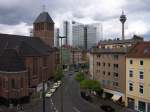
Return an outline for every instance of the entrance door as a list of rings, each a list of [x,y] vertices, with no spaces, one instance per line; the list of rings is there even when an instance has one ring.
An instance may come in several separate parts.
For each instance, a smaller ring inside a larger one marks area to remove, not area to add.
[[[139,101],[138,104],[138,110],[141,112],[146,112],[146,106],[145,102]]]
[[[128,108],[133,109],[134,109],[134,104],[135,106],[134,101],[135,103],[134,99],[130,98],[128,98]]]
[[[148,103],[147,108],[148,112],[150,112],[150,103]]]

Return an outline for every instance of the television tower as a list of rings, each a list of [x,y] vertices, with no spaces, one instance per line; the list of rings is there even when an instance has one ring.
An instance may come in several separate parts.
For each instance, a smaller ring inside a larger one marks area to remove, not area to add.
[[[127,18],[125,14],[124,15],[124,11],[122,11],[122,15],[120,17],[120,21],[122,24],[122,40],[126,39],[125,38],[124,33],[124,23],[126,22]]]

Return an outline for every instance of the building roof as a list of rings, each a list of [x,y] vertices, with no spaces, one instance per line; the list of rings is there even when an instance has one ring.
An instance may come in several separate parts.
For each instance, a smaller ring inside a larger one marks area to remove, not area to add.
[[[1,56],[3,52],[7,49],[16,49],[14,50],[18,51],[19,55],[24,56],[34,56],[49,55],[53,49],[48,46],[38,37],[32,37],[24,36],[16,35],[4,34],[0,34],[0,54]]]
[[[146,41],[144,42],[140,42],[135,45],[129,52],[127,56],[127,57],[132,58],[150,58],[150,41]]]
[[[21,58],[18,54],[16,50],[10,49],[5,50],[1,55],[0,58],[0,71],[15,72],[19,71],[23,71],[27,69],[26,68],[24,64],[22,59]]]
[[[54,23],[52,19],[48,13],[49,12],[43,12],[41,13],[40,13],[38,17],[36,19],[34,23],[42,23],[43,22],[55,24]]]
[[[100,48],[94,48],[96,49],[92,49],[90,52],[93,54],[126,54],[128,52],[129,48],[115,48],[111,49],[107,48],[108,49]]]
[[[134,35],[132,39],[118,40],[120,39],[112,40],[107,40],[101,41],[100,40],[99,45],[104,45],[117,44],[124,44],[133,43],[141,41],[143,41],[143,38],[138,36]]]

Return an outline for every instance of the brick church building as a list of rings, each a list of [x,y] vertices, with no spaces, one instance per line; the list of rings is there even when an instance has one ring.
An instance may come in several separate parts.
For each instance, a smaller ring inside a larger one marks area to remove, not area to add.
[[[42,12],[37,18],[33,24],[33,37],[27,36],[14,35],[6,34],[0,34],[0,99],[3,100],[14,100],[29,97],[29,95],[33,89],[34,88],[36,88],[38,84],[42,83],[42,81],[46,81],[52,77],[55,69],[56,69],[57,65],[59,62],[59,56],[58,49],[54,48],[54,23],[50,16],[49,16],[48,12]]]

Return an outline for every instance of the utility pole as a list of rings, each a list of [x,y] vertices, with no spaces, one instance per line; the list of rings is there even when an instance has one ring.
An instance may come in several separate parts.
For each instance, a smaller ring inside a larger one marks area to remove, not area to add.
[[[42,92],[43,102],[43,112],[45,112],[45,82],[43,80],[43,88]]]
[[[61,70],[63,70],[62,66],[63,68],[62,63],[63,65],[62,60],[62,39],[67,37],[60,37],[59,35],[59,37],[61,40],[61,52],[60,50],[61,54],[60,52],[61,57],[60,58],[60,62]],[[62,82],[61,89],[61,112],[63,112],[63,84]]]

